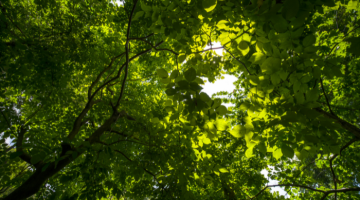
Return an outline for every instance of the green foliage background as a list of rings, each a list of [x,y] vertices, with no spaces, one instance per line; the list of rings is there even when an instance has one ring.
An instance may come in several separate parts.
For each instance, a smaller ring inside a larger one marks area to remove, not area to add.
[[[121,4],[105,1],[91,0],[31,1],[6,0],[0,2],[0,102],[1,110],[0,197],[4,199],[219,199],[285,199],[278,193],[269,192],[271,187],[283,187],[291,199],[360,199],[359,175],[360,103],[359,66],[360,22],[358,18],[360,4],[358,0],[136,0],[126,0]],[[238,79],[233,93],[220,92],[227,98],[210,97],[202,91],[203,77],[213,82],[225,74],[235,75]],[[268,180],[259,172],[264,169],[270,171],[269,178],[279,180],[278,185],[268,185]],[[217,55],[212,47],[213,42],[221,42],[224,56]],[[229,109],[221,103],[234,103]],[[9,145],[5,139],[13,140]]]

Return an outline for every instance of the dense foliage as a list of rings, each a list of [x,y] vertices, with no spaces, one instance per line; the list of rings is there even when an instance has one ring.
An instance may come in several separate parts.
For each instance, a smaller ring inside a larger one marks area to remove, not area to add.
[[[27,0],[1,0],[0,5],[0,112],[1,151],[0,156],[0,198],[7,199],[212,199],[285,199],[282,195],[270,191],[270,187],[283,187],[291,199],[360,199],[359,171],[360,107],[360,22],[359,18],[360,4],[357,0],[128,0],[120,3],[94,0]],[[236,89],[225,98],[210,97],[201,90],[206,77],[211,83],[226,73],[237,76]],[[280,181],[278,185],[268,185],[268,180],[260,172],[265,169],[270,170],[270,178]],[[213,42],[221,42],[224,56],[217,55],[212,47]],[[227,109],[223,102],[231,102],[235,105]]]

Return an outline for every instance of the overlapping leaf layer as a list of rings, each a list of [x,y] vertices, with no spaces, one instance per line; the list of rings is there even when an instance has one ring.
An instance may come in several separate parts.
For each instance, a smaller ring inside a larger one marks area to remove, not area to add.
[[[281,194],[270,192],[270,187],[284,187],[289,199],[359,199],[359,155],[360,123],[359,88],[360,23],[358,18],[360,3],[356,0],[129,0],[112,2],[91,0],[31,1],[4,0],[0,2],[0,74],[0,103],[1,109],[0,126],[2,149],[0,156],[0,195],[6,199],[233,199],[285,199]],[[213,82],[226,74],[238,76],[233,93],[219,92],[223,98],[211,97],[202,91],[205,81]],[[281,181],[276,185],[268,185],[268,179],[261,173],[265,169],[270,171],[269,178]],[[223,55],[217,55],[215,49],[223,49]],[[213,48],[215,42],[221,43],[221,47]],[[229,108],[223,103],[234,103]]]

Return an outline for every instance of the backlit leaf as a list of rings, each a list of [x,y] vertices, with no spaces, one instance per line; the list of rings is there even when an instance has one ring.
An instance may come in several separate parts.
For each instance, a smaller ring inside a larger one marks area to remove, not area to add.
[[[202,4],[204,9],[205,9],[205,11],[209,12],[215,9],[215,8],[217,4],[217,0],[202,0]]]

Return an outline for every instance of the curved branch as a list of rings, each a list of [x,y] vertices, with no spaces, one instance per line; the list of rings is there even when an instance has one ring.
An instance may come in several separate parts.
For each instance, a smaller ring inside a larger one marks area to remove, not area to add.
[[[345,192],[354,191],[360,191],[360,188],[344,188],[346,189],[333,190],[325,191],[324,194],[324,196],[320,199],[323,200],[330,194],[333,193]]]
[[[298,187],[308,189],[313,191],[318,192],[324,193],[324,196],[321,198],[323,199],[328,195],[332,193],[344,192],[355,191],[360,191],[360,187],[358,188],[350,188],[335,190],[330,190],[326,191],[312,188],[308,186],[296,184],[279,184],[277,185],[269,185],[265,187],[258,193],[253,197],[251,199],[257,198],[260,194],[268,188],[271,187],[285,186]]]
[[[324,88],[322,79],[320,76],[320,81],[323,93],[325,97],[326,101],[326,102],[331,113],[332,114],[335,116],[336,116],[333,112],[331,108],[326,94]]]
[[[119,70],[116,76],[111,79],[103,84],[98,88],[96,90],[91,96],[82,112],[79,115],[75,121],[73,127],[72,131],[69,133],[68,137],[71,141],[74,138],[79,131],[81,126],[80,126],[82,121],[86,114],[94,104],[92,101],[92,100],[98,92],[108,84],[115,80],[119,78],[122,70],[125,66],[125,64],[123,64],[121,68]],[[151,48],[137,54],[129,59],[129,61],[131,61],[142,55],[151,51],[153,49]],[[163,43],[163,41],[161,41],[161,42],[157,44],[157,46]]]
[[[31,165],[32,165],[31,160],[31,156],[24,151],[22,145],[25,133],[26,133],[26,129],[24,127],[20,127],[22,128],[20,129],[16,143],[16,152],[20,152],[22,154],[19,157],[26,162]],[[34,165],[37,169],[38,166],[34,164]]]
[[[129,44],[130,40],[129,40],[131,25],[132,17],[138,1],[136,0],[134,2],[134,4],[132,10],[130,14],[128,23],[127,32],[127,37],[125,46],[126,60],[125,74],[122,85],[120,95],[117,102],[115,106],[115,109],[119,106],[121,98],[122,98],[125,86],[126,81],[128,74],[129,62]]]
[[[260,194],[268,188],[271,187],[285,186],[289,186],[296,187],[305,188],[313,191],[325,193],[325,191],[312,188],[308,186],[295,184],[280,184],[276,185],[269,185],[265,187],[257,194],[253,197],[251,199],[257,198]]]
[[[100,72],[100,73],[95,80],[91,85],[88,90],[88,98],[90,101],[91,96],[92,96],[91,92],[93,88],[100,80],[100,79],[104,73],[110,69],[115,61],[120,57],[126,53],[124,52],[122,53],[117,56],[112,58],[110,63],[109,63],[108,67],[107,67]]]
[[[158,49],[149,42],[143,39],[139,39],[141,38],[138,39],[136,40],[140,40],[146,43],[151,46],[151,47],[157,51],[167,51],[171,52],[176,55],[179,55],[179,53],[177,53],[174,51],[170,49],[162,48],[163,49]]]
[[[314,108],[314,110],[315,110],[323,115],[328,118],[336,120],[336,122],[340,124],[342,127],[343,128],[350,132],[355,136],[358,138],[360,138],[360,129],[354,125],[353,125],[346,121],[341,119],[338,117],[321,109],[322,108]]]
[[[225,50],[236,60],[243,65],[249,74],[250,75],[252,75],[246,66],[245,63],[244,63],[238,59],[228,50],[224,47]]]

